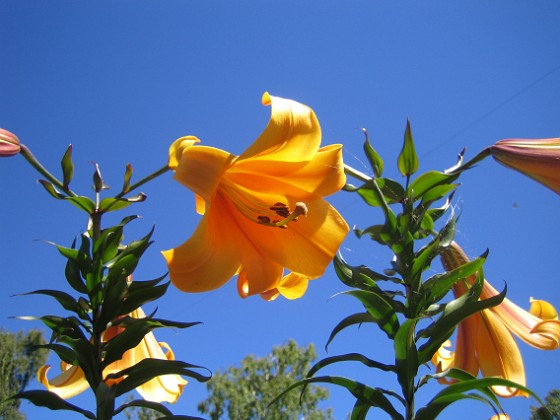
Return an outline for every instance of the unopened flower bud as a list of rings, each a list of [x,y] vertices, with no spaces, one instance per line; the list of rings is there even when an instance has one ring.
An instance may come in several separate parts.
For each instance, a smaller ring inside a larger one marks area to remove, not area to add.
[[[9,157],[15,155],[19,153],[21,149],[20,143],[18,137],[14,134],[4,129],[0,129],[0,157]]]
[[[495,160],[504,165],[520,172],[528,176],[560,194],[560,138],[550,138],[548,139],[514,139],[502,140],[490,147],[490,151]]]

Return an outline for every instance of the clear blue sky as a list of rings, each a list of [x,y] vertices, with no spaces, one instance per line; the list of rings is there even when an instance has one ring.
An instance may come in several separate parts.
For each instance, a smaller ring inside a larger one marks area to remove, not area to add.
[[[256,137],[267,123],[270,111],[259,104],[263,91],[304,102],[315,110],[323,127],[323,144],[343,143],[345,162],[365,172],[361,127],[367,127],[378,151],[386,158],[387,175],[399,178],[394,163],[400,149],[406,118],[410,119],[423,170],[447,168],[455,163],[456,154],[466,145],[470,156],[498,140],[513,137],[539,138],[560,136],[560,3],[552,0],[530,1],[307,1],[75,1],[0,1],[0,127],[13,131],[49,167],[56,171],[67,144],[74,144],[75,189],[88,194],[94,160],[99,163],[107,184],[120,191],[125,164],[131,162],[138,178],[166,164],[168,145],[179,136],[195,134],[206,144],[240,154]],[[351,297],[333,295],[345,289],[330,268],[322,279],[312,282],[304,299],[267,303],[256,297],[240,300],[233,282],[213,293],[186,295],[172,288],[159,303],[159,317],[205,323],[189,330],[155,332],[158,339],[170,342],[178,358],[216,370],[238,363],[247,354],[264,355],[291,337],[302,345],[315,342],[322,358],[329,333],[341,318],[362,309]],[[457,239],[471,256],[490,248],[486,277],[500,289],[506,280],[510,298],[525,307],[530,296],[546,299],[559,306],[558,245],[558,196],[537,184],[488,160],[465,176],[455,201],[461,215]],[[41,326],[10,318],[15,315],[41,315],[58,309],[48,298],[9,296],[41,288],[67,288],[63,275],[64,261],[44,239],[66,245],[86,226],[82,213],[67,204],[50,199],[36,182],[37,176],[20,157],[0,161],[0,233],[0,325],[12,331]],[[159,251],[175,246],[187,238],[198,222],[192,193],[172,181],[169,173],[144,188],[150,199],[132,210],[144,218],[133,223],[126,240],[137,239],[156,225],[154,244],[137,270],[136,279],[156,278],[167,270]],[[529,385],[541,396],[560,385],[559,353],[537,351],[522,343]],[[387,363],[391,357],[383,336],[372,327],[342,333],[329,348],[329,355],[357,351]],[[359,241],[350,236],[341,250],[350,263],[363,263],[380,270],[388,266],[389,257],[366,239]],[[340,192],[331,199],[350,224],[365,227],[380,220],[380,214],[365,207],[357,196]],[[205,385],[191,381],[173,412],[196,415],[196,404],[206,396]],[[465,401],[444,413],[443,418],[488,418],[492,413],[484,406]],[[351,375],[373,385],[396,386],[381,374],[341,366],[330,372]],[[344,419],[354,403],[345,391],[332,387],[330,405],[339,419]],[[519,398],[503,402],[513,419],[527,418],[533,401]],[[56,419],[60,414],[23,404],[29,418]],[[92,406],[90,396],[78,397],[75,403]],[[433,385],[422,398],[438,390]]]

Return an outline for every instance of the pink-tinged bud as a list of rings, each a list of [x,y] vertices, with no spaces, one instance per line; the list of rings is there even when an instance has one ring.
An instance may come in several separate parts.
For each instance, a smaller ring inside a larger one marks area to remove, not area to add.
[[[19,153],[21,149],[20,144],[18,137],[14,134],[4,129],[0,129],[0,157],[7,157],[15,155]]]
[[[490,147],[490,151],[495,160],[504,165],[520,172],[548,187],[560,195],[560,138],[551,138],[549,139],[512,139],[502,140]]]

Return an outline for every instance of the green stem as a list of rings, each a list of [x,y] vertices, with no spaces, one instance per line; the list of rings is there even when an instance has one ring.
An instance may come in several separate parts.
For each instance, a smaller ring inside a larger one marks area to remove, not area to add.
[[[348,175],[360,180],[364,182],[366,182],[372,179],[373,178],[345,164],[344,167],[344,172]]]
[[[132,191],[138,188],[148,182],[167,172],[171,170],[167,165],[150,174],[139,181],[130,186],[126,191],[124,190],[115,197],[117,199],[123,198],[127,194]]]
[[[479,162],[483,160],[491,154],[489,146],[480,152],[474,157],[465,163],[462,163],[462,152],[460,155],[460,160],[458,164],[444,172],[449,175],[454,175],[470,168]]]
[[[21,149],[20,154],[42,175],[59,189],[71,197],[77,197],[77,194],[76,194],[68,188],[45,168],[25,145],[22,144],[20,145]]]

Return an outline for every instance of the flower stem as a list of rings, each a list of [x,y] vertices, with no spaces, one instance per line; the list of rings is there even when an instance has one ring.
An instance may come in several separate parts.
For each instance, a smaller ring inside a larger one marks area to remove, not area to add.
[[[124,190],[115,197],[117,199],[123,198],[126,194],[138,188],[148,182],[154,179],[172,169],[167,165],[148,175],[139,181],[130,186],[126,191]]]
[[[353,168],[348,165],[344,164],[344,172],[348,175],[360,180],[364,182],[366,182],[372,179],[373,178]]]
[[[78,195],[72,191],[68,188],[45,168],[25,145],[22,144],[20,145],[21,149],[20,154],[42,175],[59,189],[71,197],[75,197]]]

